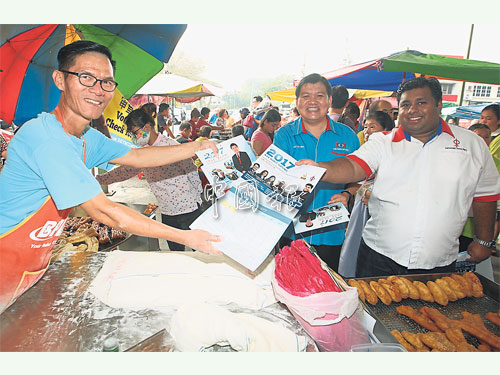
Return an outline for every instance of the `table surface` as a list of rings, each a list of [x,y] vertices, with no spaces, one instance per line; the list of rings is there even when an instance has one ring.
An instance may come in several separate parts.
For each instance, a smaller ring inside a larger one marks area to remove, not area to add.
[[[68,253],[51,265],[40,281],[18,298],[18,300],[0,315],[0,351],[67,352],[85,352],[100,351],[106,338],[114,335],[117,339],[123,352],[167,327],[167,334],[163,336],[162,351],[175,351],[175,343],[168,333],[168,323],[176,310],[143,310],[115,309],[104,304],[88,291],[88,287],[104,263],[108,252],[89,253],[79,252]],[[299,324],[283,304],[276,303],[271,306],[252,313],[269,320],[279,321],[298,334],[306,335]],[[203,260],[205,254],[194,252],[185,254]],[[315,346],[313,341],[307,351],[316,351]]]

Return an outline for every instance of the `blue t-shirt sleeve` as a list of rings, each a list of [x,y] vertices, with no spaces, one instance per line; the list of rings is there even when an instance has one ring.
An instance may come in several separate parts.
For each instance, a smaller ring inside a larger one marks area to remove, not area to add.
[[[39,146],[35,151],[35,156],[40,174],[46,186],[58,209],[63,209],[75,206],[88,201],[101,193],[102,189],[89,170],[96,166],[106,164],[109,160],[113,160],[124,155],[130,151],[130,147],[111,140],[96,130],[89,127],[84,133],[85,145],[85,165],[82,161],[82,156],[75,150],[74,137],[65,139],[55,146],[46,144]]]
[[[68,138],[68,142],[59,144],[55,147],[47,144],[42,145],[35,150],[34,154],[40,175],[46,186],[49,194],[53,199],[58,209],[64,209],[76,206],[89,200],[102,192],[101,187],[92,175],[89,170],[82,162],[81,157],[71,145]]]
[[[110,161],[126,155],[132,148],[108,138],[98,131],[89,127],[85,131],[84,135],[86,142],[86,159],[85,164],[89,169],[98,166],[105,166]]]

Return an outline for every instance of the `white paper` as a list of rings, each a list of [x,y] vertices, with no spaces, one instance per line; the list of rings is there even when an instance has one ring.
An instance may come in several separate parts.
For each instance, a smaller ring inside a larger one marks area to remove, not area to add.
[[[349,221],[349,213],[343,204],[339,202],[331,204],[304,213],[294,218],[294,225],[295,233],[302,233],[307,231],[311,231],[342,223]]]
[[[196,154],[202,163],[201,169],[212,186],[217,197],[221,197],[234,182],[255,162],[256,156],[249,143],[241,135],[220,143],[217,146],[219,152],[217,156],[209,149],[196,152]],[[235,150],[239,152],[237,156]],[[238,146],[235,149],[234,145]]]
[[[296,160],[272,144],[264,154],[259,157],[250,170],[243,174],[241,178],[233,182],[226,194],[195,220],[190,229],[201,229],[222,236],[223,240],[215,244],[217,248],[230,257],[253,272],[264,261],[296,215],[303,202],[318,183],[325,171],[323,168],[311,166],[295,166]],[[269,177],[274,176],[274,181]]]

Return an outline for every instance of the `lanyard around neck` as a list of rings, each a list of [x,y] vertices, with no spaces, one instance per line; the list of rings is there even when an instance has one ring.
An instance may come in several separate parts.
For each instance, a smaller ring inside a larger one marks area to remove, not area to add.
[[[70,135],[66,127],[61,114],[59,107],[57,106],[54,111],[55,113],[56,118],[61,124],[68,137],[70,137]],[[83,161],[85,164],[86,158],[86,141],[83,135],[82,136],[84,148],[83,153]]]

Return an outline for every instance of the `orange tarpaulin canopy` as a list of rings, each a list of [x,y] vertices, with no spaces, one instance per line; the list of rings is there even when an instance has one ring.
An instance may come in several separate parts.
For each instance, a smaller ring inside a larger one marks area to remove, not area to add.
[[[351,96],[357,99],[364,99],[378,97],[384,97],[391,96],[393,92],[391,91],[367,90],[356,90],[348,89]],[[270,98],[272,100],[287,102],[291,103],[296,100],[295,93],[295,88],[288,89],[267,93],[266,93]]]

